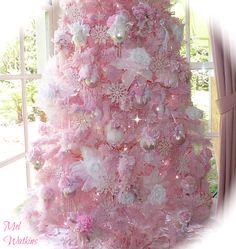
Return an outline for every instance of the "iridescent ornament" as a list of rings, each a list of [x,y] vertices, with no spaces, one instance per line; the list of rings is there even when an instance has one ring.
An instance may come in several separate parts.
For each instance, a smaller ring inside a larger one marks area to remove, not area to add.
[[[181,124],[179,124],[175,129],[173,136],[173,140],[172,138],[174,144],[181,145],[185,142],[186,138],[185,132],[184,130],[184,126]]]

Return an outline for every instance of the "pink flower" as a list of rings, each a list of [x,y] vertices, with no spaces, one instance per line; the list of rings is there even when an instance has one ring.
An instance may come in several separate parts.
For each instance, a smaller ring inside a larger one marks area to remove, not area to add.
[[[93,219],[91,215],[78,215],[76,221],[77,222],[76,227],[77,230],[82,233],[85,232],[85,233],[90,232],[93,226]]]

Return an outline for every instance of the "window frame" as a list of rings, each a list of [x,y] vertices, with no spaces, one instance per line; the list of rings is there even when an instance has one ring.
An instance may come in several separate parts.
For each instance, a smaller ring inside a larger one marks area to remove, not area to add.
[[[7,159],[0,162],[0,169],[4,167],[8,166],[17,161],[25,158],[29,150],[29,130],[28,126],[29,122],[28,120],[27,101],[27,93],[26,86],[28,80],[37,80],[41,79],[42,75],[38,73],[36,74],[27,74],[25,67],[25,57],[24,40],[25,36],[24,27],[20,27],[18,35],[20,43],[20,69],[19,74],[0,74],[0,81],[9,80],[19,80],[21,83],[22,110],[23,123],[24,139],[24,152],[15,155]],[[55,22],[55,13],[53,17],[53,12],[53,1],[49,1],[47,4],[42,7],[45,15],[45,22],[48,27],[46,27],[47,45],[47,51],[50,57],[53,55],[53,46],[52,41],[54,30],[52,29],[56,27]],[[26,159],[25,161],[26,176],[27,184],[27,188],[31,188],[31,175],[30,166]]]

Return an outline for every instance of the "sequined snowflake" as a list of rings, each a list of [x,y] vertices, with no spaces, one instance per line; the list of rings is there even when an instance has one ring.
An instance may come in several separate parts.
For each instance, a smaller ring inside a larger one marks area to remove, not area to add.
[[[67,9],[67,14],[70,19],[72,22],[76,22],[84,18],[85,16],[82,12],[81,14],[81,10],[80,8],[75,6],[71,6],[71,7]]]
[[[167,62],[163,56],[157,54],[154,58],[153,56],[150,66],[150,70],[154,73],[158,72],[156,71],[161,71],[163,69],[167,66]]]
[[[92,115],[85,112],[80,112],[76,114],[72,117],[71,124],[71,126],[76,129],[78,129],[82,132],[86,130],[90,127],[91,127],[92,121]]]
[[[96,44],[106,44],[107,41],[109,37],[107,31],[107,27],[101,25],[97,25],[92,29],[91,34],[91,36]]]
[[[165,157],[168,154],[171,147],[171,145],[169,141],[167,139],[163,138],[158,142],[157,148],[161,156]]]
[[[179,165],[177,169],[177,172],[181,174],[185,174],[190,172],[190,168],[188,166],[189,160],[189,156],[188,158],[187,154],[185,154],[181,157],[180,157],[179,161]]]
[[[162,185],[158,184],[154,186],[149,196],[148,197],[149,202],[153,204],[157,204],[162,205],[166,198],[166,190]]]
[[[124,84],[120,83],[112,83],[108,88],[107,93],[109,98],[111,99],[112,103],[115,103],[120,104],[126,100],[128,92],[126,86]]]

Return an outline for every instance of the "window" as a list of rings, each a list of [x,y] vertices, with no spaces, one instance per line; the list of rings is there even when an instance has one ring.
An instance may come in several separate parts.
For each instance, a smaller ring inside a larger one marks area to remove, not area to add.
[[[208,137],[210,138],[213,145],[212,152],[213,150],[212,169],[209,175],[210,191],[214,194],[217,190],[218,177],[217,172],[217,165],[219,153],[219,115],[215,101],[217,97],[217,93],[214,72],[211,50],[211,45],[208,28],[207,20],[193,7],[193,3],[199,0],[176,0],[172,1],[174,4],[172,9],[176,16],[182,19],[185,25],[184,42],[181,50],[181,54],[186,57],[190,65],[192,73],[191,88],[192,86],[192,103],[204,112],[204,119],[203,119]]]
[[[19,32],[15,34],[15,38],[10,40],[6,43],[5,48],[0,50],[0,142],[0,183],[1,181],[0,195],[3,202],[11,203],[7,200],[12,199],[15,205],[8,204],[12,207],[18,205],[23,200],[26,188],[31,186],[31,173],[30,168],[25,159],[25,156],[28,151],[30,142],[36,133],[36,125],[35,121],[41,117],[42,113],[36,106],[36,99],[39,81],[46,62],[49,56],[52,55],[53,49],[51,40],[53,31],[50,27],[53,27],[52,6],[47,4],[44,9],[39,11],[38,16],[29,21],[28,24],[20,28]],[[17,186],[18,191],[17,198],[9,198],[9,195],[13,195]],[[4,205],[1,209],[6,207]]]

